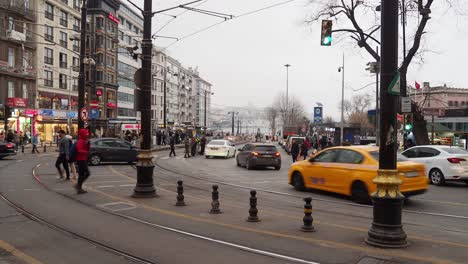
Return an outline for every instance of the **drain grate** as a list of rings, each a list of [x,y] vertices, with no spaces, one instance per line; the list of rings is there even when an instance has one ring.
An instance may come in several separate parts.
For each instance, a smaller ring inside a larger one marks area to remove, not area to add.
[[[128,210],[130,210],[136,208],[136,207],[134,204],[122,202],[111,202],[113,203],[98,204],[97,206],[113,212]]]
[[[401,264],[401,262],[394,261],[386,259],[373,257],[366,256],[366,257],[361,258],[359,262],[355,263],[358,264]]]

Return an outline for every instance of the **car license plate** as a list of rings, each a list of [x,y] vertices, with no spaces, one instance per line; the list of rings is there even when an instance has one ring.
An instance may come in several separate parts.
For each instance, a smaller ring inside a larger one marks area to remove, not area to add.
[[[273,156],[271,155],[263,155],[263,157],[268,157],[269,158]]]

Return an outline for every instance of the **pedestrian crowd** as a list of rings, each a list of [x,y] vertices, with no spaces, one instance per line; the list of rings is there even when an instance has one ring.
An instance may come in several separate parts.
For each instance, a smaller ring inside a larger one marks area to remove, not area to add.
[[[290,152],[292,157],[293,162],[300,160],[306,160],[309,155],[310,150],[312,155],[319,151],[333,146],[333,142],[332,138],[325,135],[323,135],[320,137],[315,133],[312,137],[307,136],[304,140],[299,141],[298,139],[293,139],[291,144],[291,148]]]

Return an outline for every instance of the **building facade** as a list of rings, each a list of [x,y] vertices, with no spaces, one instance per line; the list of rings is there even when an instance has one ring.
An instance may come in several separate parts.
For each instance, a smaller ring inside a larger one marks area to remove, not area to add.
[[[194,101],[195,105],[194,110],[195,114],[194,115],[194,119],[195,126],[200,127],[205,127],[209,128],[212,124],[212,121],[208,117],[210,112],[212,91],[212,85],[208,82],[200,77],[199,71],[195,69],[193,75],[193,80],[195,87],[192,93],[194,97]],[[206,112],[206,117],[204,116]]]
[[[116,123],[120,128],[120,133],[124,133],[128,130],[140,130],[139,122],[140,118],[137,108],[137,88],[134,81],[135,72],[141,67],[141,57],[131,54],[128,50],[133,50],[134,54],[141,53],[141,44],[143,29],[143,17],[134,11],[125,4],[121,3],[117,16],[120,22],[118,26],[119,34],[118,61],[118,76],[117,111],[117,119],[109,120],[110,123]]]
[[[37,68],[34,59],[36,45],[33,41],[33,27],[37,17],[33,10],[34,1],[30,0],[28,1],[18,0],[16,1],[0,1],[0,132],[3,133],[5,128],[10,128],[18,132],[29,132],[33,129],[32,122],[34,118],[29,110],[34,109]]]

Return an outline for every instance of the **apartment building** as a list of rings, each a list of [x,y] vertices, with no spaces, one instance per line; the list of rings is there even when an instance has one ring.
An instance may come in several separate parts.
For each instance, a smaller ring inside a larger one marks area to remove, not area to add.
[[[159,51],[159,48],[154,48],[153,51],[152,72],[153,76],[153,81],[151,95],[151,104],[153,129],[161,128],[164,127],[164,106],[164,77],[165,73],[166,57],[165,53]]]
[[[201,127],[205,127],[209,128],[213,122],[209,118],[210,109],[211,105],[211,96],[213,95],[212,88],[212,84],[200,77],[198,70],[195,70],[193,74],[193,81],[195,85],[192,94],[194,97],[195,108],[194,106],[195,115],[194,113],[195,121],[194,119],[195,126]]]
[[[34,56],[36,45],[33,41],[32,29],[37,17],[33,10],[33,0],[4,0],[0,2],[0,107],[0,131],[7,129],[12,129],[18,132],[32,131],[31,119],[33,119],[29,110],[34,107],[35,98],[34,91],[36,83],[37,65],[34,61]]]

